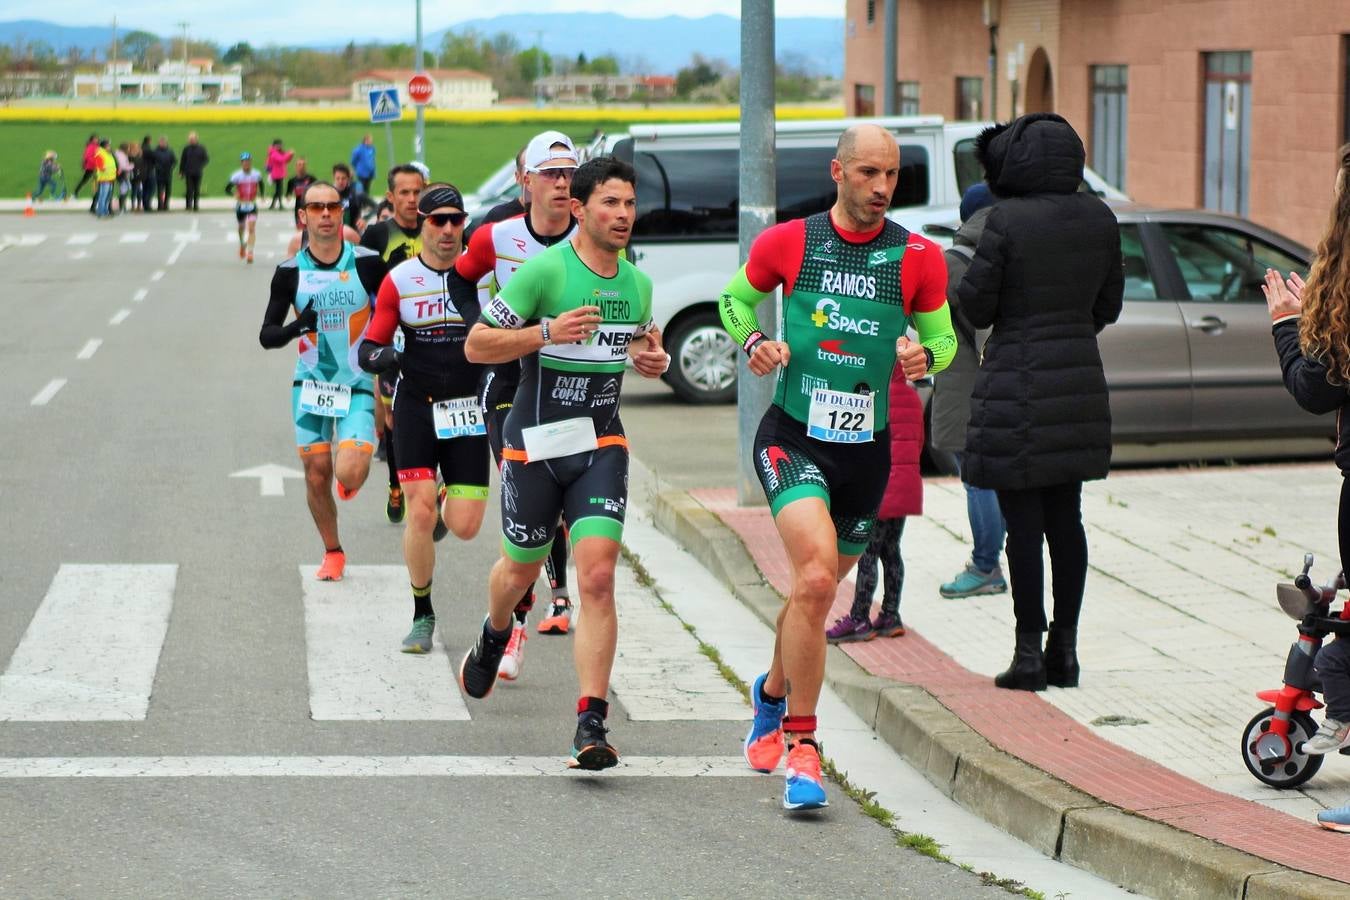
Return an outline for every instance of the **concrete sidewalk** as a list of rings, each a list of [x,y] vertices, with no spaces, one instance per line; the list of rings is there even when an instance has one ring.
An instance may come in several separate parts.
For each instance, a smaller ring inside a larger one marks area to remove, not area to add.
[[[1314,578],[1325,579],[1338,567],[1335,526],[1340,476],[1329,463],[1123,472],[1085,486],[1084,501],[1091,560],[1080,638],[1082,687],[1036,694],[997,690],[990,680],[1011,658],[1013,623],[1009,595],[943,600],[936,589],[960,569],[969,552],[963,489],[952,478],[926,481],[925,516],[909,521],[903,542],[906,576],[901,612],[910,632],[904,637],[850,645],[831,652],[827,676],[834,688],[903,755],[965,805],[1036,847],[1135,890],[1166,897],[1350,897],[1350,839],[1315,827],[1314,812],[1350,797],[1350,761],[1334,755],[1302,790],[1278,791],[1261,785],[1246,770],[1239,749],[1244,725],[1265,706],[1253,692],[1278,686],[1296,625],[1275,606],[1274,585],[1297,572],[1307,549],[1317,554]],[[786,561],[766,508],[738,509],[730,489],[662,492],[655,501],[656,520],[761,615],[771,620],[789,581]],[[854,589],[850,581],[841,586],[833,616],[845,613]]]

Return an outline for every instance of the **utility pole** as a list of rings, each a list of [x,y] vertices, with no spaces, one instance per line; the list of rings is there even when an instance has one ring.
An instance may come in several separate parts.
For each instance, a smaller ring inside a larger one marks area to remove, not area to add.
[[[884,78],[882,96],[883,103],[882,114],[886,116],[895,116],[899,113],[897,52],[898,36],[898,0],[885,0],[883,18],[884,40],[883,66],[884,70]]]
[[[182,97],[185,104],[188,102],[188,71],[187,67],[188,51],[188,29],[189,23],[186,21],[179,21],[178,25],[182,30],[181,62],[182,84]]]
[[[774,0],[741,0],[740,161],[739,184],[739,259],[744,265],[753,241],[776,221],[776,213]],[[744,353],[737,351],[738,437],[738,501],[740,505],[763,505],[764,499],[752,460],[754,438],[759,422],[772,399],[776,379],[772,376],[756,377],[749,371]],[[776,295],[770,295],[758,306],[758,317],[765,334],[778,338],[778,305]]]
[[[541,81],[543,77],[542,31],[536,31],[536,73],[535,96],[536,107],[541,107],[544,105],[543,88]]]
[[[115,110],[120,90],[120,85],[117,73],[118,42],[117,31],[117,19],[115,15],[112,20],[112,36],[111,59],[109,67],[109,76],[112,86],[112,106]]]
[[[424,71],[423,46],[422,0],[415,0],[416,11],[415,40],[415,63],[414,70],[417,75]],[[425,104],[420,103],[416,104],[416,116],[414,142],[414,159],[418,162],[424,162],[424,154]],[[395,163],[391,158],[390,164]]]

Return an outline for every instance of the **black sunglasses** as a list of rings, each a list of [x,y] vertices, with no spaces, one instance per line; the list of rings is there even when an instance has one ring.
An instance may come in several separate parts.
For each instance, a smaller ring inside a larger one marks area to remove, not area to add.
[[[462,212],[455,213],[438,213],[425,215],[424,219],[430,222],[434,227],[442,228],[448,225],[459,226],[464,224],[468,217],[466,213]]]

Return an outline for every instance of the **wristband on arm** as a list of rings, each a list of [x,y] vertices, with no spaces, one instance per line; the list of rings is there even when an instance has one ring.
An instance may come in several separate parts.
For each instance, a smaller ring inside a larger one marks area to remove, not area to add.
[[[755,349],[759,344],[768,338],[760,331],[756,330],[747,337],[743,344],[743,351],[746,353],[747,357],[752,356]]]

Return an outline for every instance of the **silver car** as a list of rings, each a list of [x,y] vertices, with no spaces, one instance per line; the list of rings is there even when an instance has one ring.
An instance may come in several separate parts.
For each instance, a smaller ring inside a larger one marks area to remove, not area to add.
[[[1314,417],[1299,408],[1284,388],[1271,336],[1271,324],[1261,287],[1266,267],[1306,274],[1311,252],[1293,240],[1240,218],[1207,211],[1166,209],[1133,203],[1111,203],[1120,223],[1125,282],[1123,315],[1102,333],[1099,340],[1109,386],[1114,443],[1257,438],[1331,437],[1335,430],[1332,416]]]

